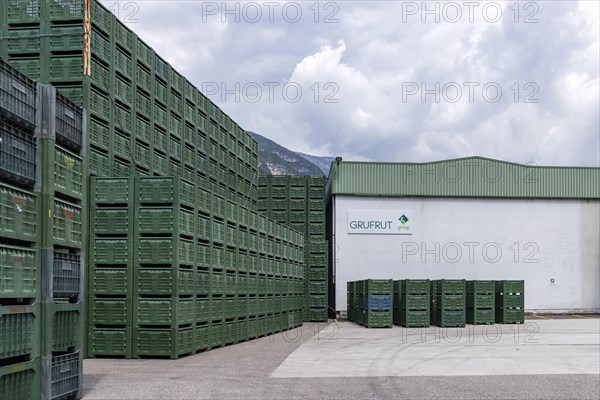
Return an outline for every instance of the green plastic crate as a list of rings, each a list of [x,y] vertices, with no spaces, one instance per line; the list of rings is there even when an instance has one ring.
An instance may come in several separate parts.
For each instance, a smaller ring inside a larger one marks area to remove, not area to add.
[[[40,336],[40,328],[41,324],[39,310],[39,304],[28,306],[22,306],[0,307],[0,359],[4,359],[14,357],[28,355],[32,359],[40,355],[40,348],[39,344]]]
[[[91,175],[96,176],[108,176],[111,172],[110,159],[108,154],[98,150],[90,149],[89,156],[89,171]]]
[[[137,279],[137,294],[144,295],[169,295],[177,293],[180,294],[194,294],[196,287],[195,277],[196,273],[193,269],[173,268],[168,269],[156,268],[138,268],[135,272]]]
[[[97,325],[126,325],[130,324],[130,319],[131,307],[130,300],[126,298],[94,298],[91,302],[91,322]]]
[[[128,265],[130,262],[130,240],[123,238],[97,238],[92,240],[91,251],[93,264],[100,265]]]
[[[90,339],[88,342],[88,357],[124,357],[131,358],[132,356],[131,350],[132,338],[132,333],[131,328],[96,327],[95,327],[90,327]]]
[[[435,324],[440,327],[464,327],[466,323],[466,315],[465,310],[458,311],[436,310],[435,313]]]
[[[443,279],[441,280],[433,281],[435,286],[435,290],[435,294],[465,294],[466,292],[466,281],[458,279],[459,280],[449,280]],[[432,297],[434,293],[432,290]]]
[[[10,124],[0,119],[0,134],[2,138],[2,142],[0,146],[0,178],[6,182],[14,182],[25,187],[32,188],[36,181],[36,171],[37,155],[38,151],[35,138],[33,137],[32,132],[26,131],[15,125]],[[0,116],[3,116],[2,110],[0,108]]]
[[[90,126],[89,131],[90,143],[95,146],[107,150],[110,148],[110,130],[108,124],[98,119],[93,116],[92,115],[89,119]]]
[[[466,315],[466,323],[477,325],[482,324],[495,324],[495,308],[486,309],[472,308],[468,308]]]
[[[92,272],[92,278],[93,286],[92,288],[93,294],[100,295],[116,295],[120,296],[124,295],[128,295],[129,291],[128,276],[128,270],[125,268],[95,268]]]
[[[126,208],[97,208],[92,211],[92,218],[93,224],[92,229],[95,234],[100,235],[108,235],[110,234],[115,235],[128,234],[132,222],[130,218],[130,211]]]
[[[192,298],[176,298],[139,298],[135,299],[134,311],[136,315],[136,323],[140,325],[150,325],[154,326],[163,325],[184,325],[194,323],[196,319],[196,313],[195,300]]]
[[[211,348],[217,348],[222,346],[224,342],[224,327],[223,323],[211,323],[209,331],[209,344]]]
[[[424,311],[420,311],[404,310],[394,309],[393,314],[394,320],[394,324],[409,328],[426,327],[430,327],[430,314],[429,310]]]
[[[467,308],[484,309],[491,309],[495,308],[495,294],[477,294],[475,295],[467,295]]]
[[[58,244],[78,248],[80,248],[82,244],[82,211],[80,206],[56,199],[54,199],[54,210],[52,214],[53,218],[53,235],[54,241]]]
[[[519,308],[524,309],[524,296],[521,294],[507,294],[503,295],[496,295],[496,306],[504,308]]]
[[[436,295],[436,306],[438,309],[449,310],[460,310],[466,308],[466,299],[464,295],[450,295],[444,294],[446,295]]]
[[[496,294],[524,294],[524,280],[504,280],[495,282],[496,288]]]
[[[199,351],[208,349],[210,347],[209,338],[210,324],[200,325],[196,326],[196,350]]]
[[[30,192],[0,183],[0,236],[16,239],[24,241],[34,242],[38,239],[37,222],[37,196]]]
[[[40,373],[39,358],[26,362],[0,367],[0,398],[5,399],[12,399],[35,400],[39,399],[41,395],[40,390]]]
[[[466,282],[466,294],[495,294],[495,281],[491,280],[472,280]]]
[[[191,354],[195,351],[196,345],[196,332],[194,327],[187,327],[183,328],[173,328],[169,329],[153,328],[133,328],[133,357],[168,357],[175,359],[182,355]]]
[[[39,27],[34,27],[24,26],[26,27],[16,26],[18,27],[9,28],[8,32],[7,47],[7,53],[39,53],[41,44],[40,37],[40,31]]]
[[[495,313],[496,323],[505,324],[524,324],[524,309],[496,308]]]
[[[35,298],[39,296],[38,289],[38,280],[37,276],[38,266],[37,250],[34,248],[0,245],[0,298]]]

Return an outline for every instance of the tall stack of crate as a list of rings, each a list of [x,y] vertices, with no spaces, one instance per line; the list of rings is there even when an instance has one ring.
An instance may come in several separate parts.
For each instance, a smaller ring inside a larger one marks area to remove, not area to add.
[[[177,177],[131,177],[127,178],[92,178],[90,196],[93,204],[91,222],[93,228],[90,247],[93,251],[89,294],[90,312],[89,355],[93,357],[159,357],[178,358],[185,355],[247,340],[296,327],[302,324],[304,288],[303,236],[242,206],[231,207],[224,219],[218,207],[211,206],[210,198],[218,195]]]
[[[394,324],[412,328],[417,327],[430,327],[430,281],[427,279],[418,280],[412,279],[394,281],[394,298],[393,300],[394,310],[393,314]]]
[[[83,245],[87,185],[83,176],[85,149],[85,112],[57,93],[54,87],[38,85],[9,67],[0,60],[0,91],[2,142],[0,146],[0,168],[2,205],[0,234],[6,238],[1,241],[3,271],[0,277],[8,283],[1,291],[2,304],[15,303],[11,312],[2,311],[2,321],[7,323],[19,313],[23,323],[18,329],[38,331],[35,343],[27,346],[32,353],[16,355],[15,361],[23,361],[25,356],[31,364],[11,367],[14,372],[26,374],[18,378],[2,371],[3,389],[8,391],[7,397],[30,397],[47,399],[80,397],[82,385],[83,328],[83,263],[85,256]],[[31,338],[29,331],[18,332],[22,341]],[[29,388],[19,388],[18,383],[29,385]],[[19,298],[10,298],[19,293]]]
[[[39,133],[35,129],[39,125],[40,93],[36,84],[0,61],[0,398],[12,398],[35,399],[40,397],[41,373],[40,369],[42,316],[40,307],[41,295],[40,232],[38,221],[38,194],[34,192],[37,180],[36,165],[39,154]]]
[[[463,279],[450,280],[446,279],[431,281],[431,321],[440,327],[464,327],[466,323],[466,281]]]
[[[356,282],[352,281],[347,283],[347,317],[348,321],[355,321],[355,311],[357,307],[356,302]]]
[[[466,287],[467,293],[466,297],[467,301],[466,322],[470,324],[495,324],[495,282],[492,280],[472,280],[466,282]]]
[[[91,251],[88,272],[88,356],[101,357],[132,357],[131,339],[132,333],[133,291],[133,251],[134,247],[133,232],[135,222],[133,213],[135,200],[133,178],[93,178],[90,182],[90,242],[89,247]]]
[[[352,285],[348,286],[355,291],[350,295],[353,299],[353,321],[369,328],[391,328],[393,324],[393,280],[384,280],[366,279],[368,280],[357,281]]]
[[[495,314],[496,323],[509,324],[520,324],[524,323],[524,280],[504,280],[495,282],[495,305],[496,309]]]
[[[326,240],[325,223],[325,189],[326,179],[322,177],[290,176],[260,176],[258,187],[258,211],[279,222],[285,224],[299,232],[303,233],[305,238],[306,280],[305,296],[306,314],[306,320],[316,322],[326,321],[328,316],[328,244]]]
[[[99,176],[160,175],[179,175],[196,184],[211,180],[219,186],[224,199],[233,201],[252,210],[256,210],[256,171],[258,167],[258,145],[245,131],[121,22],[97,0],[64,0],[60,1],[29,0],[1,2],[0,23],[0,36],[8,39],[0,41],[0,57],[33,79],[56,86],[59,92],[89,111],[89,121],[87,153],[89,158],[89,174]],[[88,12],[90,17],[89,27],[83,20]],[[89,42],[89,58],[83,44]]]

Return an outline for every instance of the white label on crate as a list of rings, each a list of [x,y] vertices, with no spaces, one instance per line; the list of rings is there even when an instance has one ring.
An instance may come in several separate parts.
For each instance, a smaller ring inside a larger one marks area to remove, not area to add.
[[[409,210],[348,210],[348,219],[347,230],[348,234],[377,234],[400,235],[411,235],[413,232],[413,213]]]

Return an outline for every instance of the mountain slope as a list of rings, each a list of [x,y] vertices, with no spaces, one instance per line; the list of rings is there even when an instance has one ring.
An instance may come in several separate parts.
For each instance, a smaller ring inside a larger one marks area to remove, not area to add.
[[[259,145],[259,175],[297,175],[324,176],[323,170],[305,157],[282,146],[269,139],[262,136],[256,133],[248,131],[247,133],[251,135],[253,139],[257,141]]]
[[[306,159],[320,168],[323,172],[325,176],[328,176],[331,164],[335,159],[335,157],[329,157],[315,156],[299,152],[296,152],[297,154]]]

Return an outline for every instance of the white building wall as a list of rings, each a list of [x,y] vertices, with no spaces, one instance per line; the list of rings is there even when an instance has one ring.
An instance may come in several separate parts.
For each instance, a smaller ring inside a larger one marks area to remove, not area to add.
[[[336,310],[346,310],[346,282],[370,278],[390,279],[419,278],[439,279],[443,278],[486,279],[525,279],[525,308],[530,310],[574,311],[572,310],[600,310],[600,202],[578,200],[454,199],[335,196],[333,200],[334,220],[333,244],[336,288]],[[347,234],[348,210],[410,210],[412,235]]]

